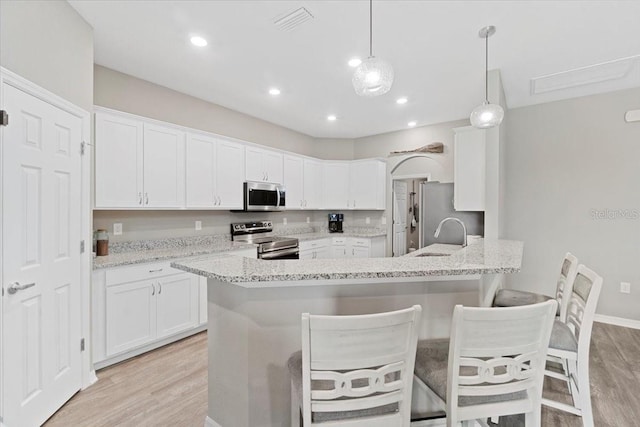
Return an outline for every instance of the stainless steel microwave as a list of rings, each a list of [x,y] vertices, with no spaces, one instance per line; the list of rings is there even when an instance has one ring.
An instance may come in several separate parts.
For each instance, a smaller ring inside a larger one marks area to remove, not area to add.
[[[280,211],[285,209],[285,189],[283,185],[270,183],[254,182],[244,182],[244,211]]]

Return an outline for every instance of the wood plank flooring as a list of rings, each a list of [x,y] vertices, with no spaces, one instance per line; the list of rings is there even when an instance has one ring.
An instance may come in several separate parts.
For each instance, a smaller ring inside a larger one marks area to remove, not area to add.
[[[207,338],[204,332],[98,372],[99,381],[88,389],[78,393],[46,423],[46,427],[154,426],[191,427],[202,427],[207,412]],[[640,425],[640,331],[595,322],[592,336],[591,355],[591,389],[596,427],[631,427]],[[543,406],[543,426],[582,427],[581,418]],[[569,399],[568,392],[561,381],[547,379],[544,396],[556,399],[562,398]],[[500,427],[524,426],[522,417],[501,418]]]

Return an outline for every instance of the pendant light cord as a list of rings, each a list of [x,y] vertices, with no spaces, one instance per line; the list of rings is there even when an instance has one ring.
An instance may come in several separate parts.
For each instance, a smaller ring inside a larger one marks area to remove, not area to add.
[[[370,0],[370,52],[369,57],[370,57],[374,56],[372,54],[372,1],[374,0]]]
[[[485,37],[485,100],[487,104],[489,103],[488,98],[488,41],[489,35],[488,33]]]

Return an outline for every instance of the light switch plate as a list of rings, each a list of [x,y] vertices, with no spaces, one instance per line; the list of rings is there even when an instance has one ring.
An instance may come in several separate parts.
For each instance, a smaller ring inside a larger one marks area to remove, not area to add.
[[[629,294],[630,292],[630,283],[628,282],[621,282],[620,285],[620,292]]]
[[[306,217],[306,222],[309,223],[310,223],[310,217]]]
[[[195,230],[201,230],[202,228],[202,222],[200,221],[195,221]]]
[[[122,225],[122,223],[114,223],[113,226],[113,235],[122,235],[123,230]]]
[[[370,224],[371,222],[370,217],[366,217],[365,222],[366,224]]]
[[[287,219],[285,216],[283,219],[283,225],[287,225]]]
[[[386,225],[387,224],[387,220],[386,216],[383,216],[381,219],[381,223],[382,225]]]

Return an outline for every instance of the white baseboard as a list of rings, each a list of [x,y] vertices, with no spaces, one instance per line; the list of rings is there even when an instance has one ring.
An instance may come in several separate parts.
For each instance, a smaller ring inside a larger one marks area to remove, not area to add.
[[[223,427],[208,416],[205,418],[204,427]]]
[[[596,314],[593,319],[597,322],[619,326],[635,329],[640,329],[640,320],[636,320],[604,315]]]

